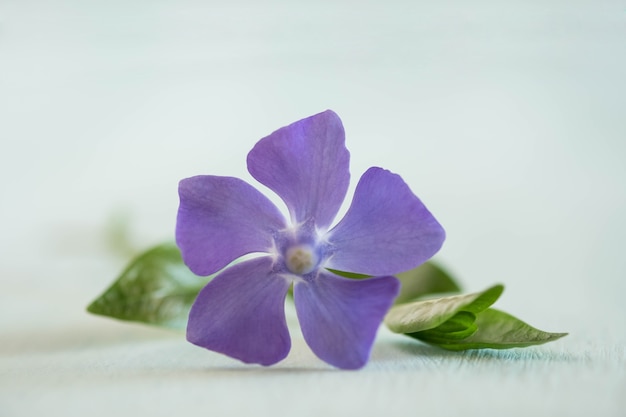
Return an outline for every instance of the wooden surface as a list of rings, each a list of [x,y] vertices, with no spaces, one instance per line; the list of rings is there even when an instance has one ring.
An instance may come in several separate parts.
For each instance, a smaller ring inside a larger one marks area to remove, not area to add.
[[[623,416],[626,405],[625,259],[626,107],[626,14],[621,2],[590,1],[498,2],[340,2],[94,1],[5,1],[0,8],[0,416],[263,415],[317,416],[444,415]],[[127,223],[131,246],[138,249],[172,238],[177,204],[176,185],[180,178],[198,174],[234,175],[249,180],[244,157],[255,141],[279,127],[328,108],[335,110],[344,120],[351,157],[352,187],[364,169],[376,164],[400,174],[446,228],[448,238],[438,257],[471,292],[501,281],[507,287],[497,306],[546,331],[571,333],[553,344],[522,350],[448,353],[381,330],[369,366],[355,373],[333,370],[311,355],[292,320],[293,349],[287,360],[272,368],[248,366],[187,344],[181,334],[117,322],[86,314],[84,307],[108,285],[128,260],[110,244],[120,223]]]

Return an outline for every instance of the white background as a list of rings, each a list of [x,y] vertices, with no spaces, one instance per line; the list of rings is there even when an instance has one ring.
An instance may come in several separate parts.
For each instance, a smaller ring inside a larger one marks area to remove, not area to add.
[[[168,415],[188,413],[208,415],[431,415],[623,415],[626,381],[625,280],[626,190],[626,7],[619,1],[215,1],[55,1],[3,0],[0,9],[0,415]],[[116,222],[127,221],[133,246],[140,249],[173,237],[179,179],[196,174],[235,175],[251,181],[245,169],[245,155],[258,139],[282,126],[328,108],[337,111],[345,124],[354,185],[362,171],[375,164],[399,173],[447,229],[448,238],[437,258],[458,276],[467,290],[479,290],[500,281],[508,288],[497,305],[542,329],[572,333],[555,343],[525,350],[450,354],[381,331],[370,365],[358,372],[335,371],[313,357],[294,327],[292,354],[274,368],[250,367],[187,344],[182,335],[87,315],[83,308],[113,280],[128,259],[115,254],[107,241]]]

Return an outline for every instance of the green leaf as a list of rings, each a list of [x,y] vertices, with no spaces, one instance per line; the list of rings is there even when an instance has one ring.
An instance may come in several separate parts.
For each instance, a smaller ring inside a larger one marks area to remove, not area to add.
[[[448,350],[460,350],[489,348],[494,349],[504,349],[537,345],[553,341],[567,335],[567,333],[552,333],[539,330],[505,312],[490,308],[478,314],[475,323],[478,329],[466,338],[458,339],[442,337],[438,338],[436,334],[421,332],[408,335]]]
[[[133,260],[114,283],[99,297],[88,306],[87,310],[91,313],[129,321],[134,321],[172,328],[185,328],[189,310],[199,291],[212,277],[200,277],[192,273],[183,262],[178,248],[173,244],[163,244],[150,249],[143,253]]]
[[[400,293],[396,299],[395,304],[405,303],[430,294],[445,293],[457,293],[462,290],[449,273],[436,263],[432,261],[428,261],[417,267],[411,270],[397,274],[396,276],[402,284]]]
[[[416,337],[423,341],[434,342],[456,340],[464,339],[470,336],[476,332],[478,328],[476,322],[476,315],[473,313],[465,311],[461,311],[440,325],[434,328],[420,332],[408,334],[409,336],[416,335],[420,335]]]
[[[484,291],[470,294],[449,296],[396,305],[391,308],[384,320],[389,329],[397,333],[413,333],[430,329],[439,326],[453,317],[461,311],[476,314],[484,310],[494,303],[499,297],[505,288],[501,285],[496,285]]]
[[[452,350],[480,349],[484,348],[501,349],[530,346],[549,342],[565,336],[567,333],[552,333],[541,331],[506,313],[489,307],[498,299],[503,290],[503,285],[496,285],[482,292],[436,298],[393,306],[385,318],[385,322],[391,330],[445,349]]]
[[[353,279],[364,279],[369,278],[372,276],[363,274],[337,270],[335,269],[327,268],[329,271],[333,273],[342,277]]]

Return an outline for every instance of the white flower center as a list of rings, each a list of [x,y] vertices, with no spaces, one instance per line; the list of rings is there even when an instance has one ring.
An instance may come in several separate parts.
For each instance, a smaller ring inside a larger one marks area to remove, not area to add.
[[[289,248],[286,252],[286,260],[285,260],[287,268],[292,272],[299,275],[309,273],[317,266],[318,258],[313,249],[308,245],[297,245]]]

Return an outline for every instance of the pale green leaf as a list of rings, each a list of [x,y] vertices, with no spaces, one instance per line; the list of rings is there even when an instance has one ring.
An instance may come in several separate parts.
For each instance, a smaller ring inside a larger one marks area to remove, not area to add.
[[[476,322],[476,315],[473,313],[465,311],[460,311],[452,317],[437,327],[427,330],[415,333],[409,334],[409,336],[416,335],[420,340],[437,342],[442,341],[459,340],[467,338],[476,332],[478,328]]]
[[[498,299],[502,292],[504,287],[501,285],[496,285],[484,291],[470,294],[449,296],[418,301],[393,306],[387,314],[384,320],[389,329],[397,333],[413,333],[434,328],[442,324],[454,316],[460,311],[464,311],[475,314],[486,309]]]
[[[539,330],[504,312],[490,308],[478,314],[475,323],[478,329],[467,338],[457,339],[427,333],[431,331],[410,334],[408,335],[448,350],[460,350],[489,348],[496,349],[504,349],[537,345],[553,341],[567,335],[567,333],[552,333]]]
[[[200,277],[192,273],[183,262],[178,248],[173,244],[163,244],[146,251],[133,260],[112,285],[99,297],[88,306],[87,310],[91,313],[129,321],[134,321],[173,328],[185,328],[189,310],[199,291],[212,277]]]

